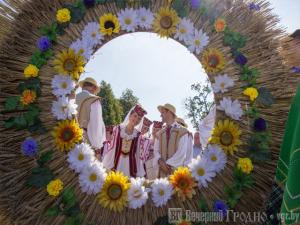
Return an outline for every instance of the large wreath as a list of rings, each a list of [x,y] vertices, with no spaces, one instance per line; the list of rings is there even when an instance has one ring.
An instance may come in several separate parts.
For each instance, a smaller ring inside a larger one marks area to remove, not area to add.
[[[2,117],[4,122],[2,127],[1,172],[1,220],[18,224],[63,224],[79,224],[83,221],[98,224],[153,224],[158,218],[167,214],[168,208],[173,207],[199,211],[212,210],[224,212],[229,209],[241,211],[256,211],[260,209],[271,184],[290,99],[282,88],[289,73],[283,65],[277,50],[282,31],[274,27],[277,18],[270,14],[267,2],[226,1],[226,6],[222,3],[209,4],[204,1],[200,6],[199,1],[163,0],[152,1],[146,0],[131,1],[113,0],[80,0],[74,3],[41,0],[24,3],[20,1],[9,1],[8,5],[2,3],[1,24],[8,31],[1,31],[1,75]],[[118,172],[108,172],[96,159],[90,146],[82,141],[82,131],[76,121],[76,106],[73,99],[74,90],[87,62],[96,50],[115,37],[132,32],[154,32],[163,38],[173,38],[188,48],[199,60],[211,80],[218,110],[215,127],[204,154],[191,162],[187,167],[180,167],[170,177],[151,181],[140,178],[129,178]]]

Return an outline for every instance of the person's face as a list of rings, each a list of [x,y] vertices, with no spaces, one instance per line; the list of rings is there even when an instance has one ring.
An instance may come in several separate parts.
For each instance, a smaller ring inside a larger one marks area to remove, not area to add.
[[[142,134],[146,134],[149,130],[149,127],[148,127],[144,125],[143,124],[141,132]]]
[[[162,109],[161,112],[161,114],[162,122],[166,122],[170,120],[172,120],[170,119],[174,116],[173,115],[170,111],[166,109]]]
[[[106,138],[109,142],[110,141],[112,137],[111,132],[107,131],[106,132]]]
[[[140,116],[135,112],[134,112],[130,115],[129,120],[129,121],[133,126],[137,126],[141,121],[142,117]]]
[[[156,134],[160,129],[158,128],[154,128],[153,126],[152,131],[152,135],[155,136]]]
[[[96,95],[97,93],[96,94],[97,88],[97,87],[93,85],[88,85],[90,86],[86,86],[83,88],[91,93]]]
[[[198,132],[194,134],[194,144],[196,145],[200,145],[201,144],[200,141],[200,135]]]

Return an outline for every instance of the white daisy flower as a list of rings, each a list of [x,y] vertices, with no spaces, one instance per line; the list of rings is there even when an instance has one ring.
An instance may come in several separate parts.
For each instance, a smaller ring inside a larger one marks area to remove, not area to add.
[[[52,106],[52,112],[57,119],[57,120],[61,120],[72,119],[73,115],[77,114],[77,106],[74,99],[69,100],[69,98],[65,96],[60,96],[57,101],[53,101]]]
[[[103,186],[103,184],[107,175],[105,169],[102,164],[98,161],[96,160],[94,163],[87,165],[81,173],[80,172],[79,178],[79,182],[82,192],[84,192],[88,194],[96,194],[100,192]]]
[[[225,97],[222,97],[224,98],[220,101],[220,105],[218,106],[217,107],[218,110],[225,111],[225,114],[235,120],[240,120],[243,114],[243,111],[240,102],[237,100],[232,101],[230,97],[229,98]]]
[[[215,77],[215,83],[212,84],[213,90],[216,93],[220,93],[218,92],[224,93],[228,91],[228,87],[229,88],[234,86],[234,81],[226,74],[222,75],[219,75]]]
[[[159,207],[165,205],[170,198],[171,200],[171,197],[173,193],[173,188],[171,184],[169,182],[167,178],[161,178],[159,179],[155,179],[154,183],[151,185],[152,191],[152,199],[156,207]]]
[[[138,26],[142,27],[140,28],[150,29],[152,27],[153,19],[154,21],[154,16],[151,10],[147,9],[144,7],[143,7],[137,10],[137,20]]]
[[[73,49],[76,54],[81,54],[87,62],[89,60],[93,53],[93,49],[92,48],[91,43],[87,42],[90,40],[82,40],[78,39],[70,45],[70,48]]]
[[[188,49],[193,53],[200,54],[201,51],[202,53],[203,48],[208,44],[209,40],[209,38],[206,33],[201,30],[203,29],[197,30],[195,29],[193,34],[189,37],[187,41]]]
[[[126,30],[128,32],[134,32],[137,27],[137,14],[135,10],[131,8],[129,9],[127,8],[118,13],[118,18],[120,22],[122,31],[123,30]]]
[[[143,184],[145,180],[144,178],[131,178],[130,187],[130,188],[128,191],[129,208],[136,209],[142,207],[146,202],[148,198],[148,191],[143,185]]]
[[[177,26],[176,35],[175,33],[174,38],[179,40],[180,41],[184,41],[187,45],[189,40],[193,34],[194,29],[193,24],[189,19],[183,18]]]
[[[69,167],[74,170],[78,173],[82,172],[84,169],[90,165],[96,160],[94,151],[89,145],[85,143],[81,143],[76,145],[73,150],[68,153],[68,157],[67,161],[69,162]]]
[[[215,177],[216,173],[214,168],[213,165],[211,165],[209,161],[202,157],[198,156],[197,158],[192,159],[191,163],[187,166],[189,167],[191,172],[192,172],[192,175],[198,183],[198,186],[199,188],[203,186],[205,189],[208,185],[208,182],[211,182],[213,177]]]
[[[103,39],[103,36],[99,30],[99,24],[95,22],[90,22],[85,26],[83,31],[82,32],[82,38],[83,42],[90,46],[92,48],[93,48],[99,44],[101,44]]]
[[[75,88],[76,84],[72,79],[70,76],[64,75],[55,75],[53,79],[52,80],[52,93],[56,96],[62,96],[66,95],[71,94],[72,90]]]
[[[209,144],[204,152],[202,157],[207,160],[209,164],[210,164],[215,168],[215,172],[219,172],[224,169],[227,161],[227,159],[226,155],[222,149],[219,145],[211,145]]]

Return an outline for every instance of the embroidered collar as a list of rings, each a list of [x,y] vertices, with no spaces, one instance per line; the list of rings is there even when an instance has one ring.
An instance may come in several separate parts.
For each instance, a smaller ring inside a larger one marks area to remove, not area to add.
[[[126,128],[125,130],[126,126],[122,125],[120,125],[120,134],[121,138],[128,140],[131,140],[137,137],[138,133],[138,132],[135,128],[132,134],[130,134],[130,135],[125,132]]]

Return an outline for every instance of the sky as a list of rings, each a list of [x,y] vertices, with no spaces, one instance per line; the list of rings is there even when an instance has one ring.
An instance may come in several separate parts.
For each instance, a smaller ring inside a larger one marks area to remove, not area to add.
[[[139,101],[148,112],[148,117],[153,120],[160,120],[160,115],[156,107],[161,104],[170,103],[176,107],[178,116],[184,118],[189,126],[190,130],[194,131],[190,122],[186,116],[187,112],[184,107],[183,103],[185,98],[194,95],[189,86],[197,82],[204,82],[207,77],[199,61],[182,45],[172,39],[161,39],[156,34],[148,33],[134,33],[124,35],[114,39],[100,48],[86,66],[86,73],[82,77],[93,76],[99,83],[102,79],[110,83],[116,97],[120,97],[121,93],[127,88],[132,89],[134,93],[139,99]],[[275,14],[279,15],[281,21],[279,25],[284,28],[290,33],[299,28],[300,14],[300,0],[271,0],[270,2]]]

